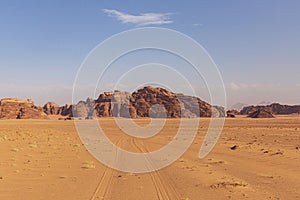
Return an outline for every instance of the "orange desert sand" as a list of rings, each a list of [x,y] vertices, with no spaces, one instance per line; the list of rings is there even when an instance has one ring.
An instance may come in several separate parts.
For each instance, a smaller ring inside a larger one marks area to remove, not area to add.
[[[245,118],[227,119],[221,137],[212,152],[202,160],[197,157],[209,124],[210,119],[200,119],[199,131],[192,145],[184,155],[173,164],[163,169],[153,173],[135,174],[119,172],[106,167],[91,156],[82,144],[76,131],[73,121],[45,120],[0,120],[0,199],[53,199],[58,200],[63,199],[82,200],[89,199],[140,200],[172,199],[194,200],[205,199],[300,199],[300,116],[277,116],[273,119],[251,119]],[[124,149],[135,152],[150,151],[161,148],[169,142],[176,132],[180,121],[179,119],[168,119],[166,124],[160,133],[149,139],[137,139],[122,133],[112,118],[103,118],[98,120],[110,139]],[[144,126],[149,123],[149,119],[135,119],[136,123]]]

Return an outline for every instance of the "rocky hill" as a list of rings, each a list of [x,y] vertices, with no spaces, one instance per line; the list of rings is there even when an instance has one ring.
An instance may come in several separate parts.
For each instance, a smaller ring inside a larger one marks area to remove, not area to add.
[[[248,115],[255,112],[255,111],[262,110],[266,111],[272,114],[300,114],[300,106],[297,106],[283,105],[276,103],[274,103],[269,105],[263,106],[248,106],[243,108],[240,112],[240,114],[244,115]]]
[[[121,91],[107,92],[101,93],[96,100],[88,99],[85,101],[80,101],[78,104],[70,106],[67,109],[66,106],[57,108],[56,104],[49,103],[44,106],[45,113],[50,114],[60,114],[65,116],[85,118],[102,117],[113,117],[139,118],[143,117],[160,118],[177,118],[181,117],[185,118],[204,117],[225,117],[225,110],[221,107],[214,107],[198,98],[181,94],[175,94],[163,88],[156,88],[148,86],[138,90],[131,94],[130,93]]]
[[[0,119],[43,119],[47,118],[47,115],[43,112],[43,108],[42,108],[33,104],[35,103],[29,99],[30,100],[22,100],[14,98],[6,98],[1,100],[0,101]]]

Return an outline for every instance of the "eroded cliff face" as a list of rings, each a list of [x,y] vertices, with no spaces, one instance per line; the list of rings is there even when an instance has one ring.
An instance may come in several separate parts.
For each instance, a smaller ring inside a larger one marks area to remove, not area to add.
[[[47,103],[43,106],[43,110],[45,114],[50,115],[56,115],[60,114],[60,106],[53,102],[49,102]]]
[[[165,89],[161,88],[156,88],[148,86],[141,89],[140,89],[132,94],[132,102],[131,100],[132,105],[136,110],[138,118],[139,117],[149,117],[149,112],[151,108],[151,117],[160,117],[165,110],[166,117],[171,118],[179,118],[181,115],[181,110],[180,103],[178,99],[174,93],[170,92]]]

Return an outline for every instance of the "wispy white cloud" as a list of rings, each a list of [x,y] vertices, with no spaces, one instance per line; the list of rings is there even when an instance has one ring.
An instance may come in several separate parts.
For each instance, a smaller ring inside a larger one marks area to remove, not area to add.
[[[202,26],[204,25],[199,23],[194,23],[193,26],[199,27],[197,26]]]
[[[252,84],[238,83],[232,82],[229,84],[229,88],[233,90],[247,89],[252,88],[257,88],[261,86],[258,84]]]
[[[234,90],[239,90],[240,88],[241,87],[237,84],[233,82],[230,83],[230,88]]]
[[[121,22],[125,24],[130,23],[134,24],[138,26],[155,25],[169,24],[174,22],[170,19],[170,17],[171,13],[143,13],[139,15],[133,15],[126,13],[121,12],[116,10],[110,9],[102,9],[102,11],[110,16],[115,18]]]

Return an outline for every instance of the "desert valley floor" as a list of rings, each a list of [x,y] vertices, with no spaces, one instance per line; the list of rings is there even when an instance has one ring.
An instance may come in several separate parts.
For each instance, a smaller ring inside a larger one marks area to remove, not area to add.
[[[0,199],[70,199],[74,200],[97,199],[130,200],[141,199],[145,200],[168,199],[198,200],[203,199],[300,199],[300,116],[277,116],[273,119],[251,119],[245,118],[227,119],[221,137],[212,152],[202,160],[197,157],[209,123],[209,119],[200,119],[199,131],[192,145],[184,155],[173,164],[157,172],[142,174],[123,173],[106,167],[91,156],[82,144],[76,131],[73,121],[45,120],[0,120]],[[150,151],[161,148],[171,140],[177,130],[179,119],[169,119],[160,133],[149,139],[137,139],[122,133],[112,118],[100,118],[100,123],[110,139],[121,147],[130,151],[139,152],[142,148]],[[136,123],[144,126],[149,123],[149,119],[137,119]]]

